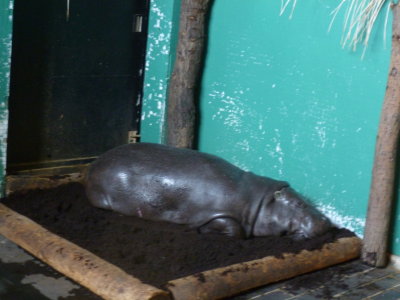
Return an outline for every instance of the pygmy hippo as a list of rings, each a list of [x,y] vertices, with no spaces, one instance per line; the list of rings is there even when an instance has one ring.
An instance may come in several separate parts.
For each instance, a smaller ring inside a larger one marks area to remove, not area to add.
[[[296,239],[311,238],[327,231],[332,227],[331,221],[310,205],[284,181],[279,181],[244,171],[216,156],[187,149],[175,148],[159,144],[139,143],[120,146],[105,153],[92,163],[88,170],[86,180],[86,193],[93,206],[115,211],[127,215],[131,215],[154,221],[166,221],[181,224],[185,224],[198,229],[200,233],[211,232],[220,233],[236,237],[247,238],[251,236],[288,235]]]

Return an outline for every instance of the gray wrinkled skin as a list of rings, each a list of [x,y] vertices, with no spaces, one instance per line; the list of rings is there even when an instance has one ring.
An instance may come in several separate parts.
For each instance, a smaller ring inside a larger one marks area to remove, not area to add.
[[[331,222],[314,208],[306,203],[287,183],[256,175],[242,170],[222,159],[215,156],[187,149],[180,149],[156,144],[141,143],[120,146],[101,155],[89,168],[86,179],[86,193],[92,205],[124,214],[155,221],[166,221],[181,224],[185,224],[198,229],[200,233],[215,232],[237,237],[279,235],[289,235],[296,239],[309,238],[321,234],[331,228]]]

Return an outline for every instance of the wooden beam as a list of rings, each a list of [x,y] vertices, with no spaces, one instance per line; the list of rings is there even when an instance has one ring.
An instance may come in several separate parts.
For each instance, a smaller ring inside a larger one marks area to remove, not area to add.
[[[169,294],[150,285],[144,284],[140,280],[129,275],[119,268],[105,261],[86,250],[81,248],[70,242],[50,232],[29,219],[0,204],[0,233],[55,269],[84,286],[105,299],[116,300],[148,300],[152,299],[157,300],[171,299]]]
[[[362,260],[369,265],[377,267],[382,267],[386,266],[388,259],[388,240],[392,210],[394,199],[396,169],[397,151],[399,144],[400,118],[400,6],[397,4],[393,4],[392,50],[387,87],[382,110],[376,144],[371,186],[369,200],[367,217],[364,235],[364,241],[362,251]]]
[[[212,0],[182,0],[181,5],[179,34],[176,59],[172,76],[169,85],[167,104],[167,128],[166,143],[171,146],[189,148],[193,148],[195,136],[195,128],[197,111],[195,95],[200,77],[201,69],[203,62],[203,57],[205,34],[205,20],[210,7]]]
[[[298,254],[284,254],[282,259],[270,256],[260,259],[228,266],[196,274],[168,282],[167,287],[172,293],[175,300],[203,300],[224,298],[257,287],[293,277],[353,259],[358,257],[360,253],[361,241],[356,237],[343,238],[333,243],[325,244],[321,250],[308,251],[304,250]]]
[[[23,175],[12,175],[6,176],[6,195],[16,192],[26,191],[36,189],[43,189],[54,188],[63,184],[74,182],[84,182],[83,173],[69,173],[71,174],[55,175],[45,175],[41,174]]]

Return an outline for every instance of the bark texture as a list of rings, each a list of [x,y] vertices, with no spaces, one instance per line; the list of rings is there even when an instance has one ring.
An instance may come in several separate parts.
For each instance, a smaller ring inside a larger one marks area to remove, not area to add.
[[[304,250],[298,254],[284,254],[282,258],[270,256],[260,259],[211,270],[174,280],[169,282],[167,287],[173,295],[173,300],[197,300],[220,299],[257,287],[289,278],[337,264],[356,258],[360,255],[361,241],[356,237],[342,238],[333,243],[325,244],[323,248],[319,250],[310,251]]]
[[[180,17],[179,36],[176,59],[173,72],[169,86],[167,116],[167,128],[166,143],[171,146],[189,148],[193,148],[195,135],[196,111],[196,104],[195,93],[201,70],[204,49],[205,31],[205,19],[211,4],[211,0],[182,0]]]
[[[388,238],[390,226],[390,222],[394,198],[394,188],[396,172],[396,166],[397,150],[399,142],[400,118],[400,20],[400,7],[396,3],[393,7],[392,51],[386,92],[383,105],[376,144],[371,187],[369,199],[367,218],[364,234],[364,239],[362,251],[362,260],[369,265],[377,267],[383,267],[387,264],[388,256]]]

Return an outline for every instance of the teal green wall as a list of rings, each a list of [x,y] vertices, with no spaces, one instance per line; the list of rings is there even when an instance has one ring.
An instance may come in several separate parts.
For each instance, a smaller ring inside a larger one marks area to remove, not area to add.
[[[148,33],[147,52],[145,70],[145,79],[143,95],[143,104],[141,122],[141,136],[142,141],[146,141],[161,142],[164,134],[164,122],[165,102],[170,73],[172,72],[177,37],[179,14],[179,1],[169,0],[150,0],[149,35]]]
[[[217,154],[243,168],[261,174],[288,181],[298,190],[313,200],[335,221],[361,234],[363,230],[376,132],[381,104],[385,90],[390,51],[390,43],[384,48],[382,37],[376,35],[362,60],[361,51],[354,53],[342,49],[340,43],[342,24],[338,17],[331,32],[327,33],[331,19],[330,14],[334,7],[331,0],[319,1],[298,1],[292,20],[286,15],[279,17],[279,6],[275,1],[255,0],[250,3],[239,0],[217,0],[214,7],[210,27],[209,49],[203,81],[201,108],[202,116],[200,150]],[[379,22],[377,31],[382,32],[383,28]]]
[[[362,235],[368,198],[375,141],[381,106],[385,91],[390,54],[390,40],[384,43],[383,36],[385,13],[381,15],[364,58],[360,59],[362,51],[352,52],[340,46],[343,15],[338,16],[331,31],[327,32],[331,18],[330,13],[340,1],[325,0],[315,1],[298,1],[293,17],[289,20],[289,12],[279,17],[280,2],[264,0],[216,0],[212,12],[207,56],[201,94],[201,120],[199,149],[223,157],[242,168],[259,174],[289,181],[295,188],[315,202],[334,221]],[[153,115],[152,126],[142,123],[143,141],[160,142],[164,120],[165,93],[160,93],[156,103],[153,99],[151,110],[145,106],[143,113],[144,120]],[[400,255],[400,241],[396,230],[393,239],[393,252]],[[164,70],[156,80],[168,78],[169,70]],[[396,229],[400,231],[400,213],[396,213]],[[170,19],[172,26],[176,26],[176,19]],[[163,84],[159,91],[164,92],[167,87]],[[146,84],[150,84],[149,76],[146,74]],[[386,34],[390,38],[390,24]],[[152,13],[152,17],[155,21],[158,16]],[[148,72],[154,71],[150,64]]]
[[[0,195],[3,195],[4,182],[3,179],[5,174],[6,158],[6,147],[8,123],[8,104],[9,86],[10,72],[11,50],[12,15],[13,5],[13,0],[0,0],[0,179]]]

